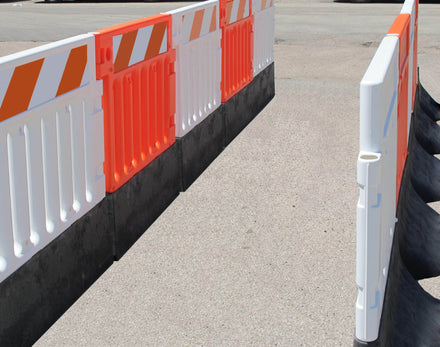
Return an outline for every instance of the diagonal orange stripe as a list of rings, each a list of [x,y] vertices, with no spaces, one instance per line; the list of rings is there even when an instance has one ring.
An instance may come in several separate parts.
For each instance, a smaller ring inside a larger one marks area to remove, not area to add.
[[[117,72],[127,67],[128,67],[137,35],[138,30],[134,30],[127,33],[123,34],[119,48],[117,54],[114,65],[114,72]]]
[[[267,2],[267,0],[262,0],[261,5],[261,10],[264,10],[266,6]]]
[[[217,20],[216,22],[217,13],[216,15],[217,6],[214,6],[212,14],[212,16],[209,31],[210,32],[215,31],[217,28]]]
[[[246,2],[247,0],[240,0],[238,11],[237,17],[237,21],[243,19],[244,15],[245,8]]]
[[[230,24],[231,18],[232,9],[233,5],[233,1],[231,1],[226,3],[226,19],[227,19],[226,23],[227,25]]]
[[[71,50],[60,83],[56,96],[58,96],[80,87],[81,83],[87,63],[87,45],[82,46],[78,47]]]
[[[165,35],[165,31],[167,26],[167,22],[160,22],[162,23],[155,24],[153,28],[152,32],[148,46],[145,56],[145,59],[148,59],[159,54],[161,45]]]
[[[274,6],[273,5],[273,1],[275,0],[271,0],[270,3],[270,7]]]
[[[45,58],[16,67],[13,74],[1,106],[0,109],[0,121],[7,119],[19,113],[26,111],[28,107],[34,91],[44,59]]]
[[[191,41],[198,38],[200,35],[202,25],[203,21],[204,15],[205,10],[203,9],[195,12],[193,23],[189,40]]]

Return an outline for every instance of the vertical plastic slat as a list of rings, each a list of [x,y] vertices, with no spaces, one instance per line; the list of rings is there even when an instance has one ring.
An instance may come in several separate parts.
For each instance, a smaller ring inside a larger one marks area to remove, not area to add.
[[[14,252],[18,257],[23,255],[31,247],[30,236],[29,200],[28,191],[26,156],[26,149],[24,129],[20,127],[19,129],[15,128],[10,130],[7,136],[8,157],[10,184],[12,218],[14,241]]]
[[[30,215],[31,221],[31,237],[34,243],[39,243],[47,238],[46,221],[46,213],[45,204],[40,200],[44,195],[43,163],[42,142],[42,137],[41,120],[36,117],[34,118],[30,118],[25,127],[27,161],[28,170],[29,190]]]

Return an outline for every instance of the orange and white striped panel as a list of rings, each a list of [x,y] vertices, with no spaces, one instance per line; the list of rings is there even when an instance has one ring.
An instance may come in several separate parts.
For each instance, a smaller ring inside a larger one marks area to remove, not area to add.
[[[249,16],[250,16],[250,11],[249,0],[232,0],[226,2],[226,25],[229,25]]]
[[[208,34],[218,29],[218,5],[213,6],[186,13],[182,17],[182,39],[181,43],[186,43]]]
[[[273,6],[274,4],[274,0],[253,0],[252,9],[253,13],[259,12],[269,8]]]
[[[59,51],[58,49],[55,54],[51,54],[49,49],[47,56],[38,57],[35,60],[24,63],[19,55],[12,55],[0,61],[0,122],[51,100],[57,97],[89,83],[91,74],[85,73],[88,62],[88,49],[86,44],[73,48]],[[17,64],[10,64],[14,62],[16,56]],[[33,50],[21,52],[25,54]],[[7,67],[2,69],[2,65]]]
[[[113,56],[114,72],[117,72],[135,64],[153,57],[166,52],[167,50],[167,22],[161,22],[156,24],[144,27],[119,35],[113,36]]]

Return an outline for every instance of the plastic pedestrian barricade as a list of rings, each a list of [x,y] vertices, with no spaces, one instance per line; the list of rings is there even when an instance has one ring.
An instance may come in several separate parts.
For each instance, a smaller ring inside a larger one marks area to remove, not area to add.
[[[253,80],[253,54],[254,48],[253,29],[252,0],[220,0],[220,24],[222,28],[222,80],[221,84],[222,94],[222,102],[225,102],[244,88]]]
[[[363,341],[373,341],[377,338],[384,296],[395,223],[396,207],[396,163],[398,122],[397,117],[399,66],[399,41],[397,37],[385,37],[379,47],[361,82],[360,91],[360,150],[357,167],[357,174],[360,193],[357,209],[357,262],[356,281],[359,289],[356,306],[356,337]]]
[[[106,177],[106,192],[114,192],[175,142],[174,116],[175,112],[175,78],[174,65],[176,57],[175,50],[171,49],[171,15],[157,15],[101,30],[95,33],[96,38],[97,78],[103,80],[103,99],[105,138],[105,160],[104,169]]]
[[[409,89],[409,70],[410,34],[410,27],[411,19],[409,14],[400,14],[396,19],[389,31],[387,36],[395,36],[399,38],[399,77],[398,100],[398,112],[397,116],[398,120],[397,139],[397,176],[396,181],[397,195],[396,199],[398,200],[400,185],[403,176],[403,172],[408,150],[408,119],[410,110],[408,109]]]
[[[273,52],[274,39],[275,11],[273,0],[253,0],[253,4],[252,6],[254,18],[254,48],[253,65],[254,77],[274,61]]]
[[[182,137],[198,124],[208,115],[212,113],[221,103],[221,92],[220,88],[221,72],[221,31],[219,25],[219,0],[213,0],[167,12],[172,15],[173,47],[176,51],[176,89],[176,137]]]
[[[95,66],[95,48],[93,35],[83,35],[0,58],[0,161],[3,165],[0,176],[0,281],[3,280],[98,203],[105,196],[105,179],[103,173],[104,150],[103,137],[103,116],[101,106],[102,84],[96,81]]]

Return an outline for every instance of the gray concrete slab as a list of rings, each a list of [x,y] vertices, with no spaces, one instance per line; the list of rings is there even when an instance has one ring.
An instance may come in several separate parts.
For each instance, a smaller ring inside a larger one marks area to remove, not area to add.
[[[400,10],[401,4],[364,4],[334,3],[329,0],[280,0],[276,3],[276,97],[254,121],[242,132],[186,192],[181,194],[120,261],[114,264],[64,315],[38,342],[37,346],[68,345],[107,346],[126,345],[176,346],[351,346],[354,333],[356,287],[355,280],[355,216],[358,193],[356,181],[356,161],[358,146],[359,83],[379,43]],[[180,7],[183,3],[159,4],[43,4],[30,2],[0,3],[0,55],[45,41],[50,41],[139,17],[140,13]],[[440,4],[420,4],[419,61],[422,82],[433,97],[440,101]],[[428,283],[428,290],[434,290],[438,284]]]

